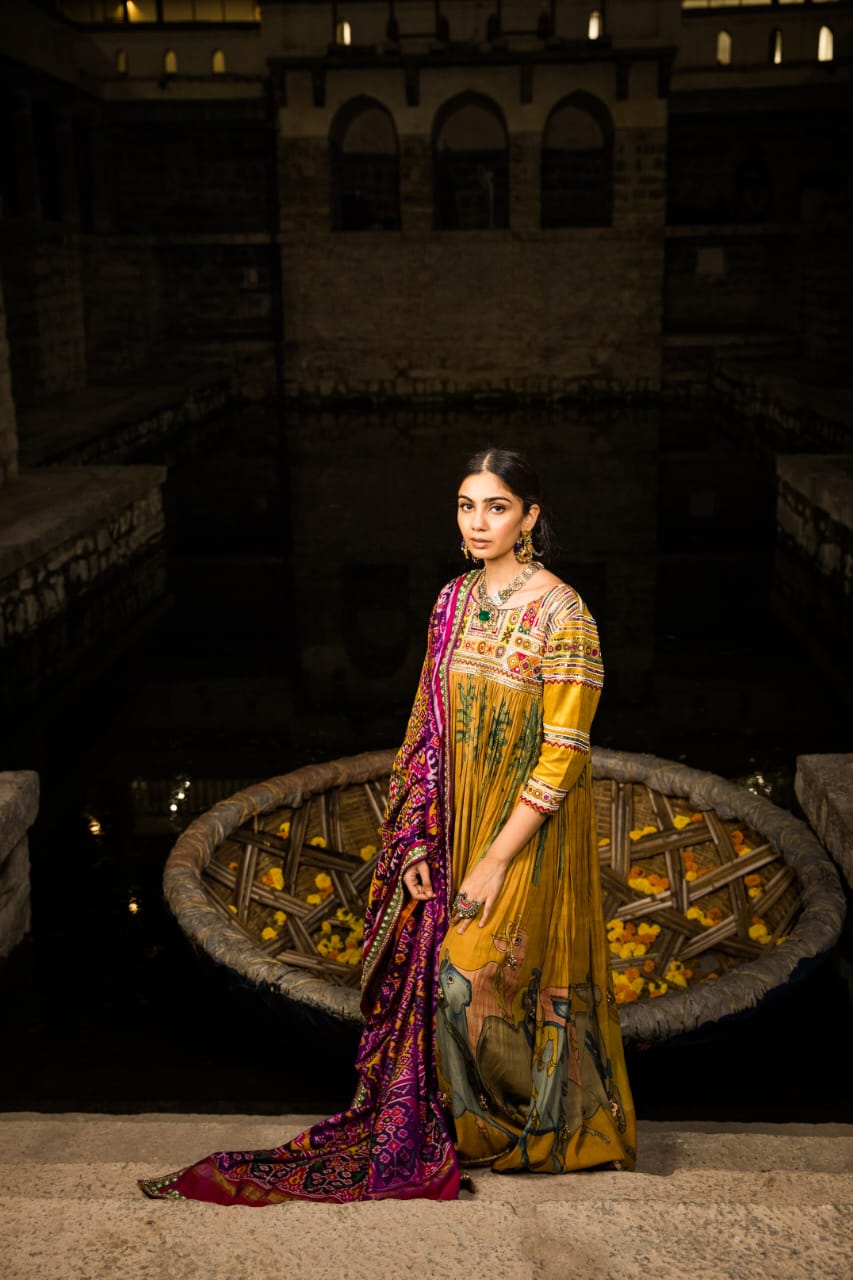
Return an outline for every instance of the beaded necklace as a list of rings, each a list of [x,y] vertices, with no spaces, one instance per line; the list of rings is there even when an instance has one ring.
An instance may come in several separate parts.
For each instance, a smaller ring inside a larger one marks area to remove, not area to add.
[[[480,606],[478,618],[481,623],[494,623],[498,611],[502,604],[519,589],[537,572],[544,567],[539,561],[530,561],[511,582],[490,596],[485,591],[485,567],[481,572],[477,585],[477,595]]]

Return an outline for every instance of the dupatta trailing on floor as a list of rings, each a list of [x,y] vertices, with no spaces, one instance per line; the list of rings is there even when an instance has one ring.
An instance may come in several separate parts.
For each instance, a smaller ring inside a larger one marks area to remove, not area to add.
[[[476,573],[471,573],[443,588],[430,618],[427,652],[405,740],[392,767],[388,804],[382,831],[382,850],[371,887],[365,921],[361,1006],[365,1024],[356,1061],[358,1085],[350,1108],[308,1129],[283,1146],[263,1151],[215,1153],[177,1173],[140,1181],[140,1188],[151,1198],[182,1198],[225,1204],[265,1206],[291,1199],[345,1202],[391,1198],[455,1199],[460,1186],[460,1170],[439,1097],[434,1057],[434,1024],[439,950],[448,926],[452,837],[445,729],[447,670]],[[402,874],[417,861],[427,859],[435,897],[418,903],[404,889]]]

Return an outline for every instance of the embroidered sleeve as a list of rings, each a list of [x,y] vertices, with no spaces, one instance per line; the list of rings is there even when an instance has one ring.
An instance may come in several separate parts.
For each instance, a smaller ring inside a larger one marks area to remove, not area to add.
[[[572,592],[572,599],[556,611],[548,631],[542,662],[543,697],[543,737],[539,759],[520,796],[520,800],[538,811],[549,815],[558,811],[563,800],[582,772],[590,753],[590,730],[603,686],[603,664],[596,623],[583,602]]]

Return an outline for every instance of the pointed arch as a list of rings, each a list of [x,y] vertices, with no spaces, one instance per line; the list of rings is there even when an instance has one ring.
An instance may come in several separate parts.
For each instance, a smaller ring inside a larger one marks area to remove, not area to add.
[[[398,134],[391,112],[380,101],[367,95],[360,95],[344,103],[336,114],[330,127],[331,189],[332,225],[335,230],[399,230],[401,225],[399,189],[400,177]]]
[[[832,62],[834,59],[834,39],[832,30],[828,25],[823,25],[820,29],[818,37],[818,49],[817,56],[819,62]]]
[[[226,63],[225,54],[222,49],[213,49],[211,56],[211,70],[213,74],[224,74],[226,70]]]
[[[167,49],[164,54],[163,61],[163,70],[165,75],[173,75],[177,74],[178,66],[176,52],[172,49]]]
[[[494,100],[480,93],[468,91],[451,98],[439,108],[434,119],[432,133],[434,223],[437,229],[459,230],[504,228],[509,226],[509,168],[508,135],[503,112]]]
[[[552,109],[546,121],[542,141],[540,176],[541,200],[541,227],[548,228],[575,226],[603,226],[612,224],[613,192],[613,122],[607,107],[594,96],[578,91],[560,100]]]

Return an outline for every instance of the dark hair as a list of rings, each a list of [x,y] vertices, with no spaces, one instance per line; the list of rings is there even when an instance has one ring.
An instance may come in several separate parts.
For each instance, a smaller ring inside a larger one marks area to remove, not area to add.
[[[467,476],[487,472],[497,475],[512,493],[522,501],[523,511],[527,513],[532,505],[539,506],[540,512],[532,534],[535,553],[545,560],[551,559],[556,555],[557,545],[550,518],[542,503],[539,479],[534,469],[524,455],[517,451],[503,448],[490,447],[470,458],[460,479],[460,484]]]

